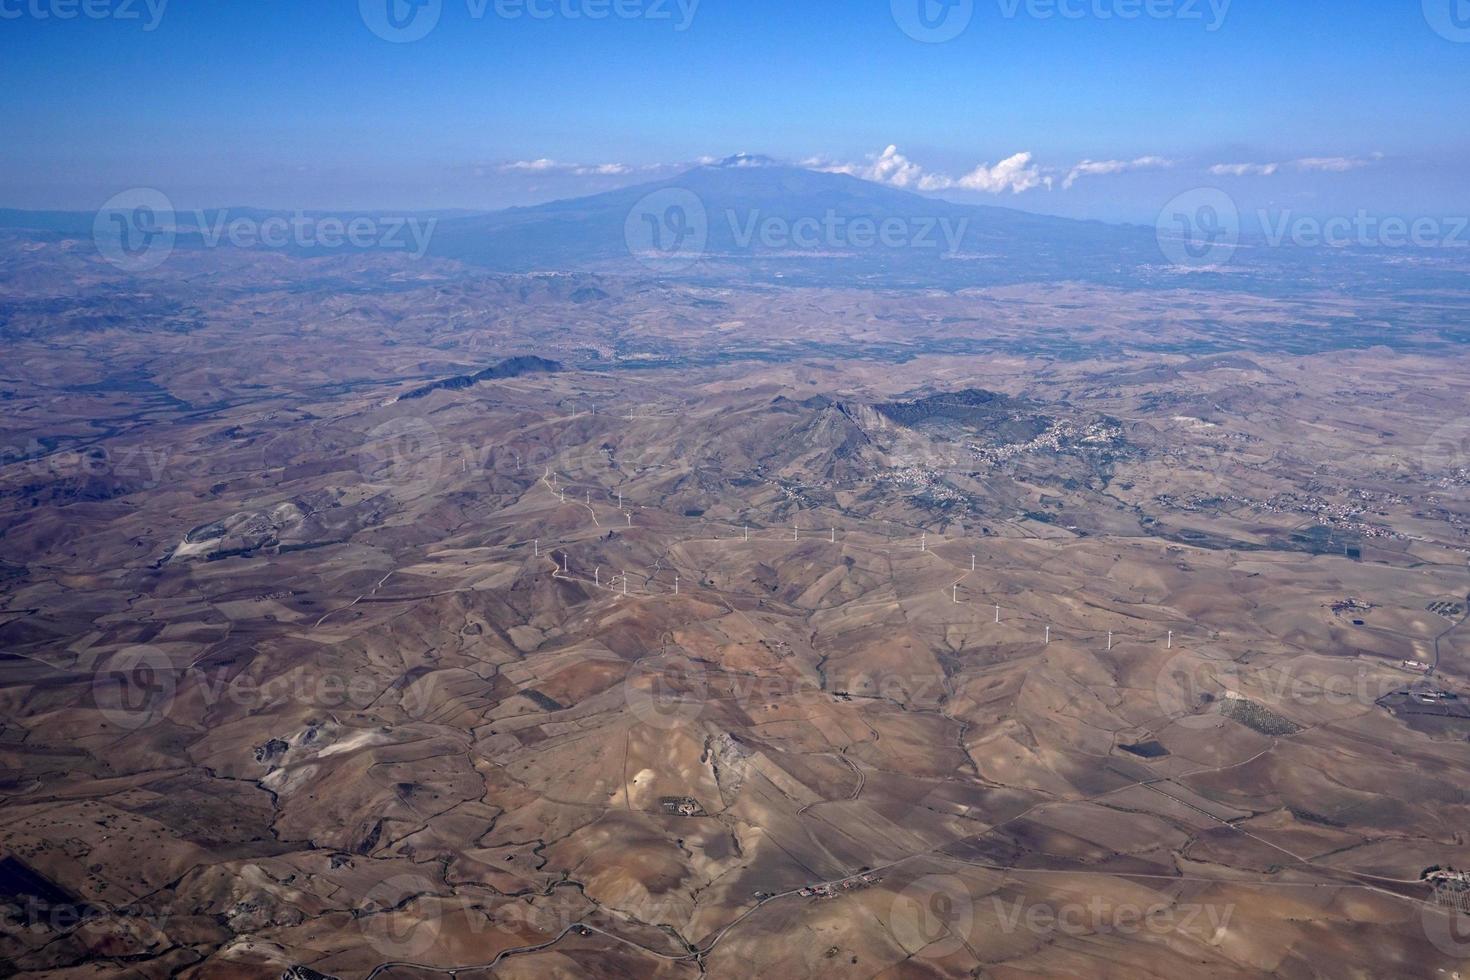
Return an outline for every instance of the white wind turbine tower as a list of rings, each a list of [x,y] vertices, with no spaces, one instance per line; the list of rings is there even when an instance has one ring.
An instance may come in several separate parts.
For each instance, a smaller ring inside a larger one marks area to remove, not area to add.
[[[1111,651],[1113,647],[1113,637],[1114,635],[1112,631],[1109,631],[1107,637],[1107,650]]]
[[[1173,630],[1168,631],[1167,645],[1167,649],[1172,650],[1174,634]]]

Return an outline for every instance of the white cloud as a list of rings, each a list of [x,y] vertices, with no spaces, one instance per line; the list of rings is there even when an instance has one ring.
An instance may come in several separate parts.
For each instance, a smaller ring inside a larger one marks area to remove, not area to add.
[[[919,183],[924,177],[923,169],[900,153],[895,145],[890,145],[884,151],[872,164],[865,176],[870,180],[903,188]]]
[[[1250,176],[1271,176],[1277,173],[1280,168],[1280,164],[1274,163],[1259,164],[1253,163],[1236,163],[1234,164],[1217,164],[1210,167],[1209,172],[1216,176],[1233,176],[1237,177]]]
[[[1383,153],[1373,153],[1368,158],[1348,157],[1309,157],[1283,163],[1245,163],[1217,164],[1209,167],[1209,173],[1218,176],[1271,176],[1277,174],[1284,167],[1290,167],[1302,172],[1341,173],[1369,166],[1383,158]]]
[[[1033,155],[1029,152],[1020,152],[992,166],[983,163],[957,180],[937,175],[925,179],[921,185],[924,190],[938,190],[953,186],[969,190],[998,194],[1008,191],[1017,194],[1043,186],[1050,190],[1053,178],[1041,174],[1038,168],[1031,163]]]
[[[1305,158],[1294,161],[1293,165],[1298,169],[1307,172],[1321,172],[1340,173],[1368,166],[1371,161],[1358,158],[1338,157],[1319,157],[1315,158]]]
[[[499,170],[506,173],[569,174],[580,176],[619,176],[631,173],[634,168],[618,163],[586,164],[567,164],[544,158],[533,160],[508,162],[499,165]]]
[[[938,191],[956,188],[997,194],[1007,191],[1018,193],[1041,186],[1051,187],[1051,178],[1042,175],[1038,168],[1031,164],[1032,154],[1025,152],[1016,154],[994,165],[982,164],[959,178],[937,173],[930,173],[901,153],[895,145],[890,145],[882,153],[871,156],[866,162],[859,164],[839,162],[820,157],[811,158],[802,162],[803,167],[829,173],[841,173],[892,186],[929,191]]]
[[[1174,161],[1158,156],[1145,156],[1130,160],[1111,160],[1103,161],[1083,160],[1072,168],[1063,182],[1063,189],[1070,189],[1080,177],[1088,176],[1112,175],[1136,170],[1165,168],[1173,165]]]
[[[541,172],[558,169],[562,166],[549,159],[543,158],[538,160],[524,161],[518,161],[502,164],[500,169],[507,172],[516,171]]]
[[[925,179],[922,167],[914,163],[902,154],[895,145],[889,145],[882,153],[868,157],[867,162],[860,164],[839,162],[820,157],[809,158],[801,163],[803,167],[821,172],[846,174],[870,181],[904,188],[917,185]]]

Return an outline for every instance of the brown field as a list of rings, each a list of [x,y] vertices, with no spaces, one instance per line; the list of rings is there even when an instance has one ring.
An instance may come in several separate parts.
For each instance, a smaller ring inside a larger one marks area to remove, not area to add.
[[[1160,321],[1203,345],[1208,316],[1316,324],[1363,311],[1346,297],[1271,303],[1246,297],[1016,287],[931,295],[644,285],[574,302],[575,277],[491,277],[427,263],[399,292],[357,288],[404,272],[379,259],[276,267],[219,255],[199,326],[160,346],[157,334],[39,314],[12,322],[1,394],[0,589],[0,958],[20,977],[277,977],[299,966],[340,978],[629,977],[1447,977],[1470,968],[1464,918],[1437,910],[1427,868],[1470,866],[1470,718],[1389,710],[1382,698],[1431,691],[1470,700],[1470,637],[1431,603],[1470,597],[1470,412],[1465,358],[1405,349],[1152,351]],[[97,299],[116,283],[61,253],[2,280],[10,298],[43,293],[61,274]],[[519,353],[556,359],[563,369],[402,396]],[[133,298],[146,309],[176,295],[195,271],[187,255]],[[1026,349],[1027,334],[1079,319],[1074,357]],[[934,350],[944,330],[994,349],[965,355]]]

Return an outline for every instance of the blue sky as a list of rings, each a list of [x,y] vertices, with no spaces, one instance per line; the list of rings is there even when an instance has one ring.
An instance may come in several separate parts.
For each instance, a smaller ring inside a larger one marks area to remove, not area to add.
[[[846,170],[956,199],[1113,220],[1151,220],[1163,199],[1204,184],[1224,186],[1250,207],[1282,206],[1323,213],[1463,214],[1470,210],[1466,93],[1470,91],[1470,1],[1398,0],[976,0],[948,11],[936,0],[439,0],[438,23],[420,40],[392,44],[369,28],[387,25],[386,0],[0,0],[0,80],[11,95],[0,108],[0,206],[91,208],[126,187],[158,187],[179,206],[250,205],[290,208],[490,208],[567,196],[665,176],[699,158],[749,151]],[[925,43],[910,36],[921,2],[949,41]],[[412,30],[434,13],[392,3]]]

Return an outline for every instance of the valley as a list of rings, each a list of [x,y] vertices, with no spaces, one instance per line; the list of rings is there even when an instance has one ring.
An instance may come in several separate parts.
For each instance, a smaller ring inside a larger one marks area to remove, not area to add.
[[[1470,539],[1463,358],[1410,340],[1395,349],[1245,343],[1164,350],[1151,343],[1143,310],[1183,309],[1179,298],[1098,288],[915,296],[792,288],[740,296],[689,285],[489,274],[431,263],[400,289],[354,293],[342,283],[386,270],[354,260],[301,265],[299,283],[201,297],[181,350],[164,354],[134,325],[99,330],[79,312],[9,317],[18,368],[3,380],[7,454],[0,476],[0,637],[4,650],[0,851],[25,872],[7,876],[2,954],[30,976],[81,977],[84,963],[127,963],[136,976],[405,978],[544,975],[1023,976],[1105,958],[1131,975],[1428,974],[1457,966],[1457,947],[1440,937],[1429,867],[1465,867],[1467,649]],[[259,257],[229,253],[223,279],[256,280]],[[1302,301],[1319,318],[1342,300]],[[134,286],[165,297],[172,278]]]

